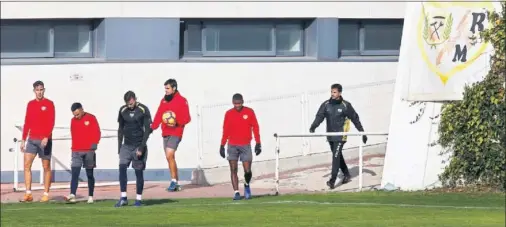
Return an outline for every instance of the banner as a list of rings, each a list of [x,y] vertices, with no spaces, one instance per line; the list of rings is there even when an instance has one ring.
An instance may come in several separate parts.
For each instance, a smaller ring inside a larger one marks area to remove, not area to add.
[[[436,101],[456,100],[461,99],[464,85],[471,82],[478,81],[488,73],[488,63],[491,47],[480,39],[479,33],[488,27],[486,10],[493,10],[493,6],[500,8],[498,2],[493,3],[487,2],[443,2],[411,2],[407,4],[402,38],[390,121],[390,125],[381,186],[389,185],[402,190],[420,190],[441,186],[438,178],[448,163],[449,155],[440,155],[442,150],[441,146],[434,142],[438,140],[439,118],[442,104]]]
[[[409,101],[436,101],[461,100],[465,85],[482,80],[489,70],[489,63],[492,47],[482,39],[479,33],[489,27],[492,22],[488,21],[487,11],[492,11],[501,8],[498,2],[412,2],[407,4],[407,11],[414,12],[405,16],[404,25],[411,27],[409,34],[404,32],[402,37],[406,36],[401,45],[408,49],[408,54],[399,58],[407,58],[406,63],[398,67],[407,67],[403,71],[407,72],[406,79],[403,85],[402,99]]]

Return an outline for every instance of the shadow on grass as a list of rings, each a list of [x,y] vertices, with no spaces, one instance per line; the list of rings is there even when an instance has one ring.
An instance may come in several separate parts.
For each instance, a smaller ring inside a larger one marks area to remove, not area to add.
[[[146,206],[165,205],[164,204],[176,203],[178,202],[177,200],[167,199],[154,199],[152,200],[143,200],[142,204],[143,203]]]
[[[253,195],[252,197],[253,199],[258,198],[275,197],[274,196],[276,195],[272,194],[263,194],[259,195]]]

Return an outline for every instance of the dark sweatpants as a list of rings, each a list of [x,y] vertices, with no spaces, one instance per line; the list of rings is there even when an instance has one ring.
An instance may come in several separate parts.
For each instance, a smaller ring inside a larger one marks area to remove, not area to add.
[[[349,171],[343,156],[342,151],[343,147],[346,142],[347,141],[329,141],[330,148],[332,153],[332,168],[330,181],[333,183],[336,181],[339,169],[341,169],[341,170],[345,176],[349,175]]]

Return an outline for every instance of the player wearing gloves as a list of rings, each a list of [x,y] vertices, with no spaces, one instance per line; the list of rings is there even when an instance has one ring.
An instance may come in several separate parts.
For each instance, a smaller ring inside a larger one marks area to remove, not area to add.
[[[177,88],[177,83],[175,79],[169,79],[164,83],[165,89],[165,97],[161,100],[152,125],[151,128],[155,131],[162,123],[162,129],[163,145],[166,157],[169,167],[171,175],[171,182],[167,190],[172,192],[182,190],[178,182],[178,173],[177,164],[175,158],[175,153],[182,138],[185,126],[192,120],[189,111],[188,101],[180,94]]]
[[[129,91],[124,94],[124,100],[126,104],[121,107],[119,111],[118,120],[119,125],[118,132],[119,173],[121,196],[120,200],[115,205],[115,207],[120,207],[128,204],[127,195],[127,169],[131,163],[136,175],[136,200],[133,206],[141,206],[142,195],[144,184],[144,171],[146,167],[147,155],[148,157],[147,141],[151,132],[150,125],[152,121],[149,109],[144,104],[138,103],[134,92]]]
[[[331,98],[322,103],[310,128],[310,132],[314,133],[315,129],[326,119],[327,128],[327,132],[348,132],[350,128],[350,120],[354,124],[358,131],[363,132],[364,130],[358,115],[352,106],[351,103],[343,99],[341,95],[342,87],[340,84],[333,84],[331,87]],[[343,147],[347,140],[347,136],[329,136],[327,138],[333,155],[331,176],[329,181],[327,181],[327,186],[332,189],[335,187],[335,183],[340,167],[344,175],[342,183],[344,184],[349,182],[351,177],[342,154]],[[365,144],[367,141],[367,136],[363,135],[362,139]]]
[[[241,198],[238,185],[238,160],[240,160],[243,164],[245,182],[244,187],[244,193],[245,199],[250,199],[251,195],[250,182],[252,177],[251,166],[253,157],[251,147],[252,131],[254,136],[256,144],[255,149],[255,154],[258,156],[261,152],[261,144],[260,140],[259,127],[255,113],[251,108],[243,106],[244,101],[241,94],[234,94],[232,100],[234,107],[226,112],[223,125],[223,132],[220,149],[220,153],[221,157],[225,158],[225,146],[228,140],[227,155],[227,159],[229,162],[231,174],[231,179],[234,192],[233,200],[240,200]]]
[[[71,172],[70,195],[65,197],[65,201],[73,203],[76,202],[76,193],[78,186],[78,179],[80,174],[81,168],[85,168],[88,181],[88,192],[89,194],[88,203],[93,203],[93,197],[95,182],[94,173],[94,169],[96,166],[96,149],[101,137],[101,132],[99,124],[95,116],[84,111],[82,105],[79,103],[73,103],[71,109],[73,116],[71,120],[72,155],[71,156]]]

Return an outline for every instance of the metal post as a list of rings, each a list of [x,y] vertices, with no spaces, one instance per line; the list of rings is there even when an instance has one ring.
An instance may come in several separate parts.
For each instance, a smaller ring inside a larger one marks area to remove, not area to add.
[[[13,175],[14,181],[13,189],[15,192],[18,188],[18,185],[19,181],[18,174],[19,170],[18,172],[19,164],[18,166],[19,159],[18,154],[19,156],[19,150],[20,148],[18,144],[18,141],[15,137],[14,139],[14,177]]]
[[[362,191],[363,183],[363,144],[361,140],[359,143],[359,182],[358,191]]]
[[[202,111],[201,106],[197,105],[197,125],[198,153],[197,157],[198,159],[198,169],[202,168],[203,164],[203,144],[202,121],[203,121],[202,116]]]
[[[279,195],[279,162],[280,144],[280,138],[276,136],[276,140],[275,157],[275,179],[276,191],[276,195]]]
[[[301,119],[303,123],[303,125],[301,130],[302,132],[300,133],[305,133],[306,131],[305,127],[306,123],[305,116],[305,93],[302,93],[301,96],[300,102],[302,107],[301,110]],[[303,137],[301,138],[302,142],[302,148],[301,146],[302,155],[304,156],[308,155],[307,154],[305,147],[306,139],[307,138]]]

